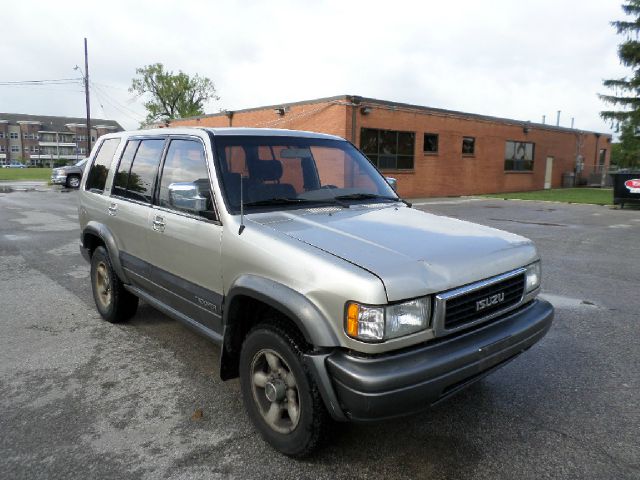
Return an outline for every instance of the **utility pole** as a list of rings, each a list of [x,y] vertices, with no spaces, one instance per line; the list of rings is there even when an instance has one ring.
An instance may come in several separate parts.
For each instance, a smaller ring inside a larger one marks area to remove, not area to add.
[[[86,114],[87,140],[87,157],[91,150],[91,131],[90,108],[89,79],[88,52],[87,43],[87,39],[85,36],[84,41],[84,47],[85,69],[84,81],[85,87]]]

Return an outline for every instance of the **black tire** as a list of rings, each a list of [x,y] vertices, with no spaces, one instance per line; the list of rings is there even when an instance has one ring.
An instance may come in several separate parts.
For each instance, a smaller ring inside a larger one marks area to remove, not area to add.
[[[98,311],[105,320],[111,323],[123,322],[129,320],[136,312],[138,305],[138,297],[125,290],[122,283],[116,274],[112,267],[108,253],[104,247],[100,246],[94,250],[91,260],[91,277],[92,289],[95,303]]]
[[[250,418],[263,438],[274,448],[285,455],[299,458],[311,454],[321,443],[325,436],[327,428],[331,421],[323,402],[317,385],[311,373],[302,361],[302,352],[299,341],[285,329],[278,326],[268,324],[259,325],[250,331],[243,344],[240,357],[240,382],[244,405]],[[281,365],[286,375],[276,375],[275,379],[268,374],[272,371],[270,365],[265,366],[270,371],[264,374],[274,382],[278,382],[280,378],[288,378],[289,373],[293,374],[296,393],[290,395],[292,388],[286,387],[286,396],[281,403],[269,400],[267,391],[270,387],[272,392],[276,392],[275,387],[267,385],[263,390],[254,383],[254,372],[260,369],[261,356],[265,352],[274,352],[280,357]],[[291,428],[286,434],[278,430],[265,419],[269,416],[265,405],[272,406],[279,403],[281,416],[276,422],[281,422],[280,428]],[[292,420],[289,410],[294,401],[297,397],[297,421]]]
[[[67,177],[66,182],[66,187],[69,188],[79,188],[80,182],[80,176],[76,175],[71,175]]]

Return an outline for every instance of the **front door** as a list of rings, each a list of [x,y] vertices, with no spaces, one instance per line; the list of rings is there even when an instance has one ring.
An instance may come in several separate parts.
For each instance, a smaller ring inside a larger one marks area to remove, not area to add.
[[[161,173],[158,194],[149,219],[149,244],[153,282],[157,285],[156,295],[166,304],[195,322],[218,334],[222,333],[221,311],[222,297],[221,245],[222,227],[216,215],[208,173],[204,145],[200,139],[192,137],[175,137],[170,140]]]
[[[550,156],[546,158],[545,180],[544,183],[544,189],[551,189],[552,187],[553,169],[553,164],[554,158]]]

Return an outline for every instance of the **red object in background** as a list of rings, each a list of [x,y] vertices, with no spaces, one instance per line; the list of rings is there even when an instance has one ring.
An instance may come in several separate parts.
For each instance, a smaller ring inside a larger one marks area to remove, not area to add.
[[[632,180],[628,180],[625,182],[625,186],[630,189],[640,189],[640,179],[630,179]]]

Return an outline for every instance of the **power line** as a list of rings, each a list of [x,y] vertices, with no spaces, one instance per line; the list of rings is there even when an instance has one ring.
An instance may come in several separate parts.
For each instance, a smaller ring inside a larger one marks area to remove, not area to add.
[[[115,107],[119,107],[130,112],[138,117],[138,120],[142,115],[116,99],[109,94],[100,87],[93,81],[91,84],[95,92],[99,91],[106,100]]]
[[[9,81],[0,81],[0,85],[6,86],[13,85],[55,85],[79,83],[83,80],[80,78],[68,78],[66,79],[60,79],[38,80],[31,80]]]
[[[66,85],[67,84],[44,85],[1,85],[0,83],[0,87],[12,88],[29,89],[42,92],[45,91],[65,92],[82,93],[83,91],[82,89],[74,88],[68,88],[72,84]]]
[[[118,106],[116,101],[111,99],[105,92],[95,86],[93,82],[91,84],[93,88],[92,90],[98,98],[104,113],[104,106],[102,100],[104,100],[116,110],[121,114],[126,116],[129,118],[138,122],[140,121],[140,115],[132,110],[128,109],[134,114],[128,112],[119,106]]]

